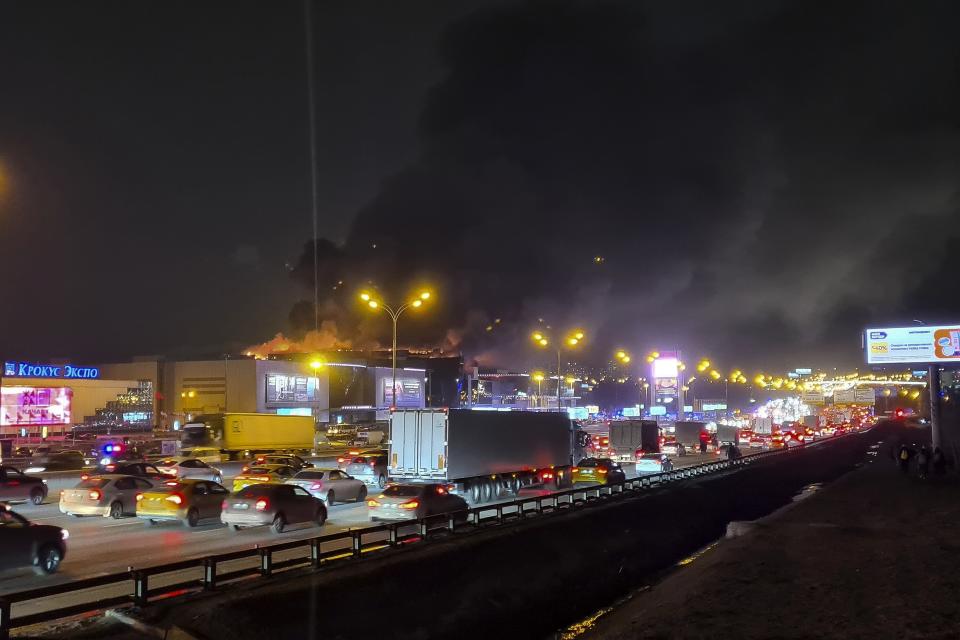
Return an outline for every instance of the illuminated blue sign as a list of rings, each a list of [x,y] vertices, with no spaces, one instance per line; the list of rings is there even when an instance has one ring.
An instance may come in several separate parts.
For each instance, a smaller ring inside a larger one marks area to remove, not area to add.
[[[13,361],[5,361],[3,371],[5,377],[61,378],[66,379],[97,379],[100,375],[99,369],[95,367],[78,367],[70,364],[60,365],[39,364]]]

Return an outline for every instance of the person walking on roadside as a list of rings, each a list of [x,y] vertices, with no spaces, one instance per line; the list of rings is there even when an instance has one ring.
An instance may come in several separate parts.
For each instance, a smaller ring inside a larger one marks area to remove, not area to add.
[[[935,475],[939,476],[945,474],[946,462],[941,448],[938,446],[934,448],[932,459],[933,471]]]
[[[919,451],[917,457],[918,475],[920,479],[926,479],[929,471],[930,455],[926,446],[922,446]]]
[[[909,463],[911,456],[911,450],[905,445],[901,445],[900,450],[898,454],[898,464],[902,473],[906,474],[909,470]]]

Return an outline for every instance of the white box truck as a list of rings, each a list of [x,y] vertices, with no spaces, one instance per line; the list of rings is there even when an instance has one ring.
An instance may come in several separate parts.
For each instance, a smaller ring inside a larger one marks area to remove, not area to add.
[[[393,411],[390,418],[388,472],[391,480],[406,482],[444,482],[456,485],[456,490],[468,500],[476,504],[515,494],[523,487],[542,484],[555,488],[571,486],[571,467],[582,457],[587,435],[578,429],[565,413],[535,412],[500,412],[457,409],[414,409]]]

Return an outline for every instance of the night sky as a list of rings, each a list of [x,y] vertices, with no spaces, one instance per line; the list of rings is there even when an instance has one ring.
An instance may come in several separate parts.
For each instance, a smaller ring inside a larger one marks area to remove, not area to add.
[[[322,318],[340,342],[361,345],[388,338],[386,320],[358,309],[356,293],[371,284],[396,300],[424,282],[437,288],[434,307],[403,325],[409,342],[458,348],[484,362],[521,367],[533,354],[527,343],[539,317],[558,329],[580,325],[589,335],[584,359],[606,360],[614,346],[640,350],[677,346],[735,366],[831,366],[860,363],[859,331],[865,324],[960,320],[960,44],[960,2],[675,1],[671,2],[325,2],[314,3]],[[0,355],[97,359],[160,353],[236,352],[281,332],[298,336],[312,322],[295,303],[312,298],[311,213],[304,14],[301,2],[0,2],[0,197]]]

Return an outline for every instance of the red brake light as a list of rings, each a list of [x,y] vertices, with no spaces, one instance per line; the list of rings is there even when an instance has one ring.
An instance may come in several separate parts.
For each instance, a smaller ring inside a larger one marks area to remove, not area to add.
[[[110,464],[105,467],[108,472],[111,472],[115,470],[116,469],[116,465],[112,464]]]
[[[268,505],[268,502],[266,498],[258,500],[255,504],[255,509],[259,511],[263,511],[267,509]]]
[[[226,510],[228,505],[226,500],[223,500],[221,504],[221,510]]]
[[[579,467],[573,467],[572,470],[572,472],[577,472],[579,471]]]
[[[338,457],[337,460],[338,464],[341,464],[346,461],[346,458],[340,457]]]
[[[374,461],[372,461],[369,463],[372,468],[376,466],[376,462]]]
[[[88,494],[88,497],[92,500],[100,500],[102,494],[99,490],[93,489],[95,490],[91,490]]]
[[[89,475],[84,473],[85,474],[81,474],[80,479],[83,481],[88,480],[90,476]]]
[[[542,477],[546,480],[548,479],[552,479],[553,477],[553,473],[549,472],[545,472]]]
[[[176,494],[172,494],[165,499],[177,505],[182,504],[183,500],[183,496]]]
[[[377,507],[381,506],[381,503],[374,499],[371,499],[367,500],[367,506],[370,507]]]
[[[436,493],[439,495],[443,495],[446,494],[446,489],[443,487],[438,486],[436,489]]]
[[[407,502],[399,504],[399,508],[403,509],[410,510],[418,508],[419,504],[418,500],[412,500]]]

